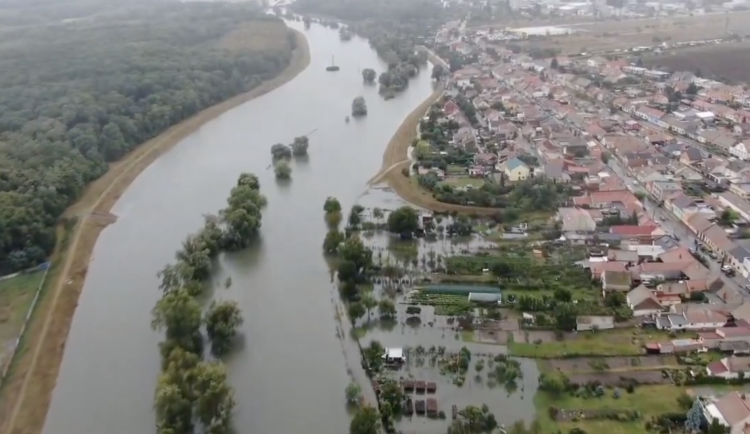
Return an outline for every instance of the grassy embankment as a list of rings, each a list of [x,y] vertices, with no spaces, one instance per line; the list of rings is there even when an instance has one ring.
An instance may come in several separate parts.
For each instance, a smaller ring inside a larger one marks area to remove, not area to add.
[[[303,34],[297,32],[297,47],[287,68],[278,76],[249,91],[207,109],[146,142],[111,166],[106,174],[88,186],[79,201],[66,210],[64,217],[78,217],[78,223],[67,235],[64,227],[58,228],[58,244],[51,259],[55,265],[51,270],[33,317],[0,395],[0,432],[7,434],[35,434],[41,432],[54,388],[73,316],[84,282],[93,249],[100,232],[113,220],[99,217],[91,213],[106,215],[126,189],[139,174],[160,156],[201,126],[229,110],[271,91],[293,79],[310,64],[309,44]],[[226,48],[257,47],[261,38],[251,32],[239,31],[221,42]]]

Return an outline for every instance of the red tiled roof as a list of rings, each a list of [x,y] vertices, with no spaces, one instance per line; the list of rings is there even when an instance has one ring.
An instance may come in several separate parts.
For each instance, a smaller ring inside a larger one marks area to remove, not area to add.
[[[633,236],[638,235],[645,236],[649,235],[657,229],[657,226],[646,226],[624,225],[619,225],[610,227],[610,233],[622,235],[629,235]]]
[[[729,371],[729,370],[721,361],[717,361],[709,364],[707,367],[711,374],[711,375],[715,375],[725,373]]]

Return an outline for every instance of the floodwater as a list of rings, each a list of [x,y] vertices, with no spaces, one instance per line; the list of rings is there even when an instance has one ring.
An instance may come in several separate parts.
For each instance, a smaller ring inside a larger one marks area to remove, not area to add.
[[[307,33],[312,59],[310,67],[287,85],[237,108],[208,123],[154,163],[128,189],[113,210],[119,220],[103,232],[97,244],[73,323],[44,432],[48,434],[126,434],[155,432],[152,399],[159,368],[158,343],[163,335],[150,330],[150,310],[159,297],[156,272],[173,259],[182,239],[202,226],[203,214],[218,212],[241,171],[258,174],[269,203],[264,212],[260,241],[252,249],[220,257],[213,297],[238,300],[244,313],[243,343],[227,363],[238,402],[234,418],[238,433],[346,432],[348,424],[343,395],[350,378],[346,370],[360,363],[349,355],[351,343],[339,340],[332,302],[334,295],[328,267],[320,252],[325,233],[322,206],[327,195],[339,198],[346,210],[360,198],[368,206],[392,207],[399,203],[384,190],[368,191],[366,182],[380,169],[384,147],[405,117],[433,92],[429,69],[424,69],[405,92],[386,102],[377,95],[377,88],[363,85],[359,68],[371,67],[380,73],[385,67],[364,39],[341,42],[336,31],[315,24]],[[294,161],[291,183],[276,183],[270,166],[270,146],[312,131],[308,161]],[[354,97],[364,95],[370,112],[367,117],[344,123]],[[342,69],[337,73],[325,72],[333,56]],[[230,275],[233,285],[226,290],[221,283]]]

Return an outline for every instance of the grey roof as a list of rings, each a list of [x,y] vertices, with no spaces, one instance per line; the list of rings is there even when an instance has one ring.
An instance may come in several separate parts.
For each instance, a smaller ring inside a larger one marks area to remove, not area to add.
[[[683,209],[694,205],[695,203],[693,199],[683,194],[680,194],[672,200],[672,204],[677,207],[681,209]]]
[[[687,320],[686,319],[683,315],[668,315],[669,322],[674,326],[683,326],[687,324]]]
[[[725,351],[750,351],[750,343],[746,341],[721,341],[718,346],[720,350]]]
[[[654,301],[652,302],[655,303],[655,307],[661,307],[661,306],[657,299],[653,295],[651,290],[643,285],[639,285],[639,286],[627,293],[627,298],[630,304],[635,308],[642,303],[648,300]]]
[[[730,256],[734,257],[736,259],[740,262],[744,260],[745,258],[749,258],[750,256],[750,250],[740,245],[737,245],[736,247],[732,249],[728,252]]]
[[[685,151],[690,161],[699,161],[703,158],[702,154],[700,150],[694,147],[688,147]]]

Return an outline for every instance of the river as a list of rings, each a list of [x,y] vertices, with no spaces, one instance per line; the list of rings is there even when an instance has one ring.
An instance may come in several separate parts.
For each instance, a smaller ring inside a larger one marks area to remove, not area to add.
[[[312,57],[311,65],[291,82],[274,91],[230,111],[199,129],[150,166],[126,191],[112,211],[120,218],[99,237],[73,323],[44,431],[49,434],[145,434],[154,432],[153,393],[159,369],[158,343],[163,335],[149,329],[151,309],[160,295],[156,273],[173,258],[184,237],[200,228],[204,214],[218,212],[241,171],[258,174],[269,204],[264,211],[260,241],[252,249],[220,257],[217,282],[231,275],[234,284],[228,289],[217,283],[213,296],[238,300],[244,313],[243,344],[227,362],[238,402],[234,418],[238,433],[339,433],[347,431],[348,419],[344,405],[344,390],[349,381],[346,352],[337,336],[329,270],[320,252],[325,229],[322,206],[326,196],[337,196],[346,210],[367,192],[367,181],[380,169],[385,146],[404,118],[433,92],[429,70],[423,70],[406,91],[388,102],[377,96],[377,87],[364,86],[359,68],[386,69],[364,39],[340,42],[337,31],[317,25],[306,31]],[[310,137],[309,161],[293,163],[292,182],[278,184],[271,169],[270,146],[317,129]],[[354,96],[366,97],[369,113],[366,118],[344,122]],[[363,197],[369,207],[388,198],[378,190]],[[324,71],[334,55],[340,72]],[[301,23],[290,24],[301,29]]]

